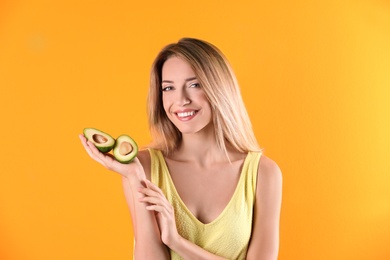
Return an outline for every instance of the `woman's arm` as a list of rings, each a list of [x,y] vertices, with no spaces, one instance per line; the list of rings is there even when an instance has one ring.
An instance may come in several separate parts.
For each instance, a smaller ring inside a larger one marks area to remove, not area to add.
[[[277,164],[269,158],[262,156],[259,163],[256,193],[256,197],[254,209],[254,218],[252,235],[248,250],[247,257],[248,260],[274,260],[278,258],[279,244],[279,231],[280,215],[282,196],[282,174]]]
[[[96,147],[90,142],[86,140],[84,136],[80,135],[80,138],[83,145],[90,157],[104,166],[108,169],[116,172],[122,175],[122,180],[125,196],[130,210],[134,232],[135,240],[134,255],[136,260],[149,259],[169,259],[169,253],[166,246],[161,242],[160,233],[154,213],[145,209],[144,205],[140,205],[138,201],[142,195],[137,192],[138,189],[145,186],[146,176],[142,163],[145,162],[144,157],[142,152],[139,153],[140,161],[137,157],[129,164],[124,164],[120,163],[114,159],[108,154],[104,154],[98,151]],[[145,163],[146,168],[150,166]]]
[[[140,181],[139,179],[129,178],[123,177],[122,179],[125,196],[131,212],[135,240],[134,255],[135,259],[170,259],[168,249],[161,240],[160,230],[159,229],[154,212],[146,210],[144,205],[141,205],[138,201],[144,196],[137,191],[140,189],[146,187],[147,178],[150,180],[150,156],[148,151],[139,151],[138,158],[144,169],[145,178]]]

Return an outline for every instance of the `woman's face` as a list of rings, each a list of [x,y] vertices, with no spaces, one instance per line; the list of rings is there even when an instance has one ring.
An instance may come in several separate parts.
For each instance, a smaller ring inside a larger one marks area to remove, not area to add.
[[[205,129],[206,126],[210,125],[212,118],[211,107],[203,90],[194,72],[189,64],[184,60],[178,57],[170,57],[164,64],[162,68],[162,97],[164,109],[169,119],[178,129],[183,134],[191,134],[199,132]]]

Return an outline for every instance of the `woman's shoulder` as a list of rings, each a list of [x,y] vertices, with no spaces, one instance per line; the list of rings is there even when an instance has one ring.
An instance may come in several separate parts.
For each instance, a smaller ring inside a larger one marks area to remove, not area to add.
[[[281,204],[283,185],[282,174],[281,170],[276,162],[271,159],[267,157],[262,155],[259,163],[256,193],[257,200],[256,205],[257,208],[263,209],[264,212],[269,212],[265,215],[271,216],[272,219],[278,219],[279,217]]]
[[[138,156],[139,160],[140,158],[144,159],[147,158],[145,159],[149,158],[150,161],[150,155],[149,148],[142,148],[144,149],[140,149],[138,152],[137,158]]]
[[[282,179],[282,174],[281,170],[279,166],[275,161],[268,157],[263,154],[262,154],[259,162],[258,173],[258,179],[263,181],[281,185]]]

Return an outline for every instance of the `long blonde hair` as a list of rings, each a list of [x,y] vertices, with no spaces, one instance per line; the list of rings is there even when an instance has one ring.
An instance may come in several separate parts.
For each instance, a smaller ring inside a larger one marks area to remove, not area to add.
[[[202,40],[190,38],[183,38],[176,43],[170,44],[161,50],[155,59],[151,70],[150,85],[148,97],[148,111],[149,125],[153,141],[152,147],[161,150],[163,153],[168,154],[174,151],[180,143],[182,136],[180,132],[168,118],[163,108],[161,84],[162,84],[162,68],[166,60],[173,56],[181,58],[189,63],[193,70],[212,107],[213,113],[212,123],[214,124],[216,140],[219,148],[227,154],[226,141],[239,152],[260,151],[245,107],[235,75],[229,63],[226,58],[218,48],[211,44]]]

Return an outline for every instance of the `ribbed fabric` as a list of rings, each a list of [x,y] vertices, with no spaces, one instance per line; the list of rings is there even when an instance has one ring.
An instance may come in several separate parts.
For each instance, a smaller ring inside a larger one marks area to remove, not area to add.
[[[255,199],[257,172],[261,153],[255,152],[249,152],[244,162],[239,180],[235,191],[227,206],[217,218],[210,223],[205,224],[199,221],[189,210],[181,199],[174,185],[164,158],[161,152],[150,148],[149,150],[151,157],[151,181],[157,185],[164,193],[167,199],[172,205],[175,211],[175,218],[178,231],[181,236],[205,249],[210,252],[223,257],[234,260],[239,259],[245,259],[251,234],[252,226],[254,199]],[[171,260],[184,259],[171,250]]]

